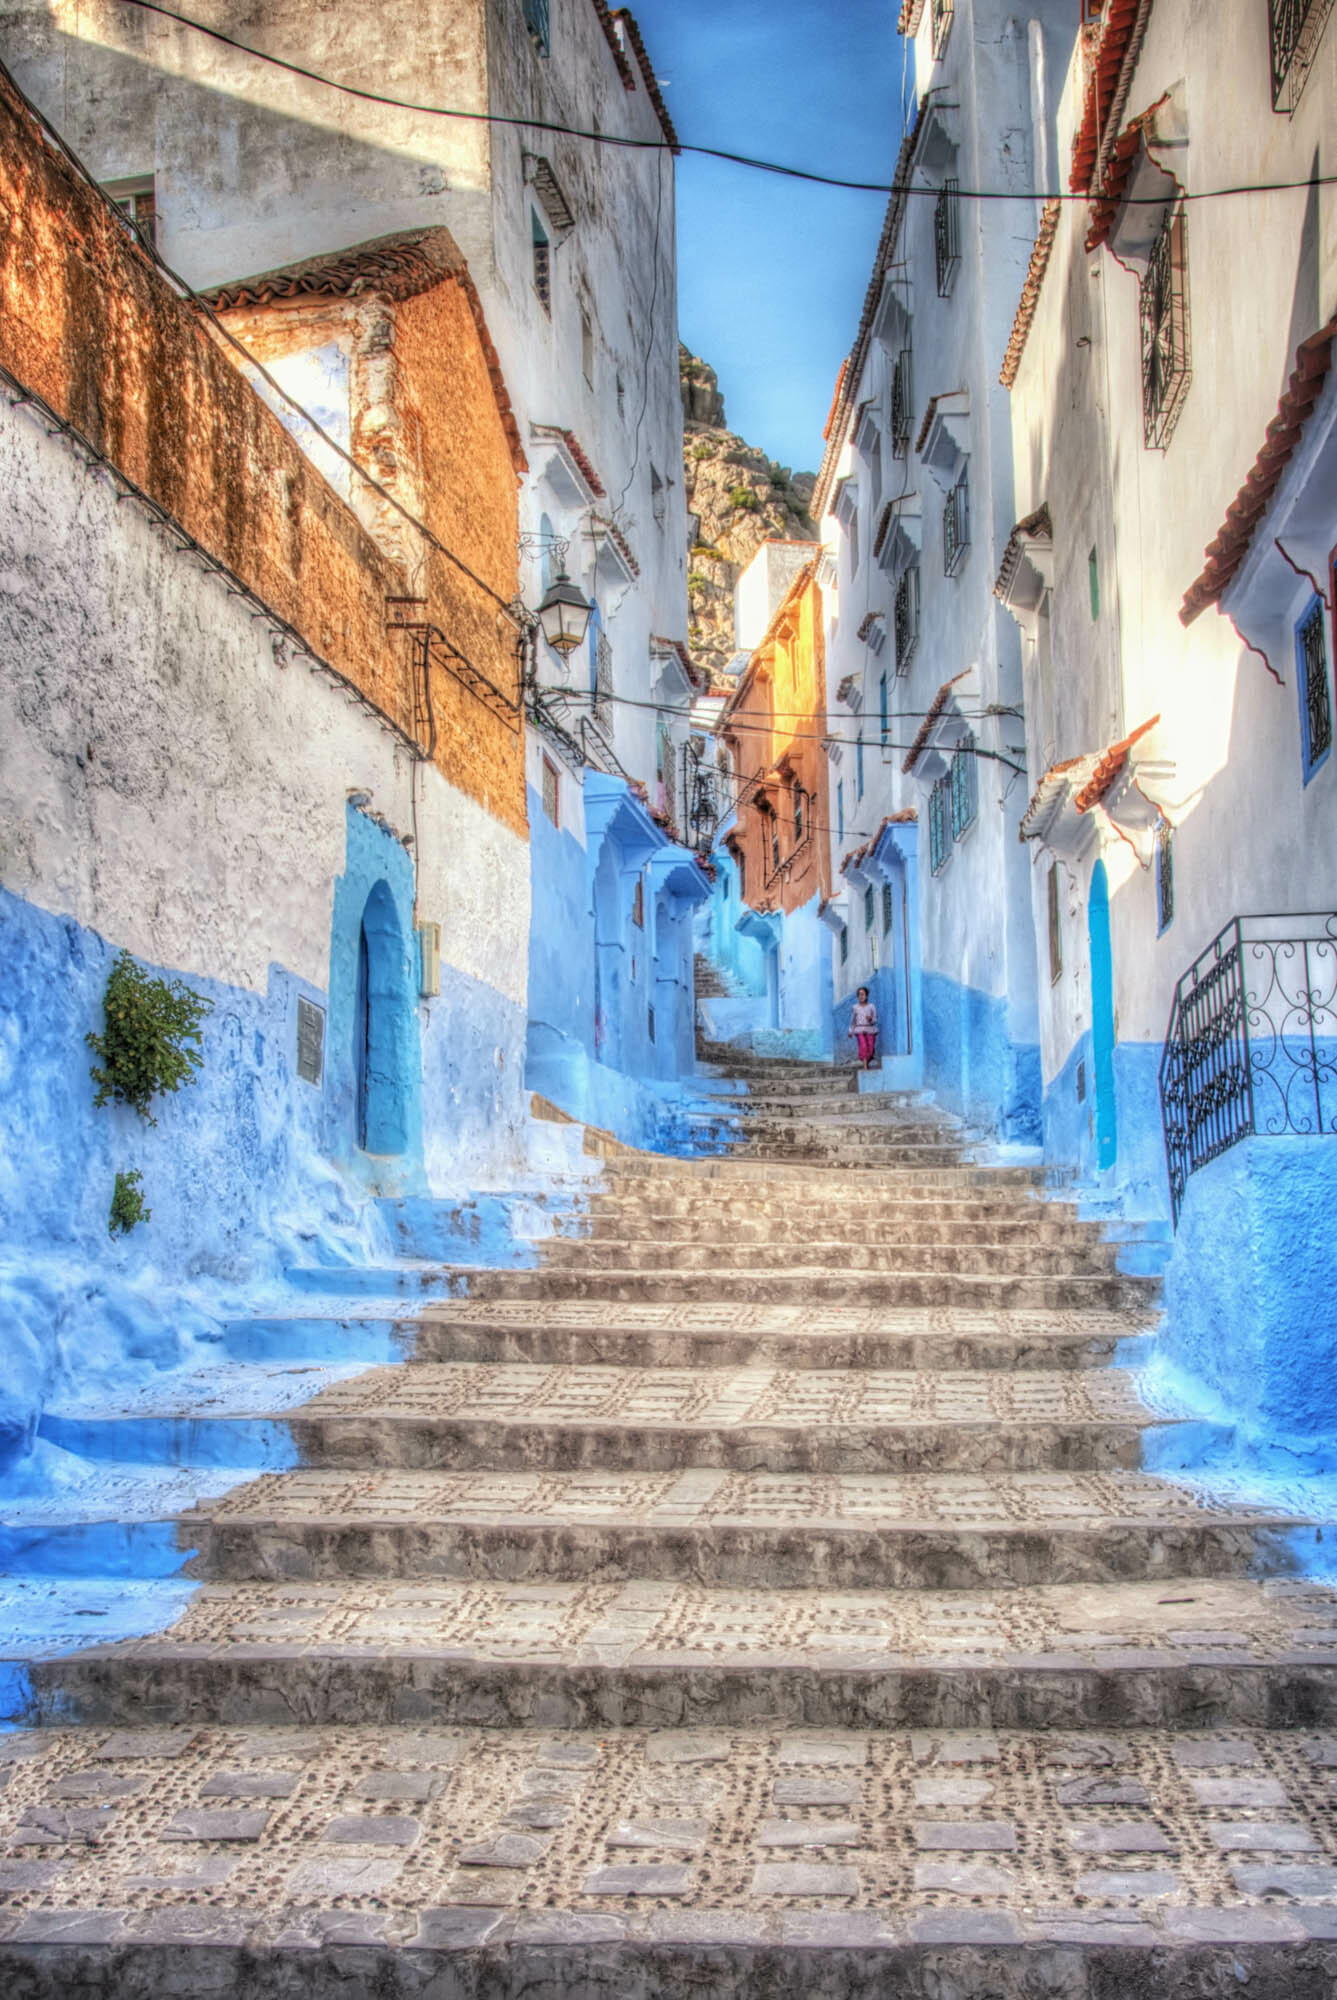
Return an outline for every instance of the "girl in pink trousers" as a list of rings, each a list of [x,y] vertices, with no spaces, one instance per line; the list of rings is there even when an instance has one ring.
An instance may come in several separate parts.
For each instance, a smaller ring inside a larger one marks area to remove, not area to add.
[[[860,1062],[865,1070],[869,1069],[875,1053],[878,1029],[878,1017],[876,1007],[870,1002],[868,988],[862,985],[857,991],[856,1002],[852,1009],[849,1034],[856,1040]]]

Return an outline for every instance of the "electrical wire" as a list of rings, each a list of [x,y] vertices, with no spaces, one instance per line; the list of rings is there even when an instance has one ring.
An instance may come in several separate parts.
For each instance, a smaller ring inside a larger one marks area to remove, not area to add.
[[[162,17],[264,63],[321,86],[370,103],[415,114],[544,132],[626,150],[688,153],[788,179],[854,192],[931,195],[935,200],[941,190],[933,186],[916,187],[910,182],[864,180],[814,171],[726,149],[684,142],[675,146],[666,138],[640,138],[613,134],[551,120],[451,107],[404,99],[343,82],[288,59],[268,53],[153,0],[120,0],[120,4]],[[1184,192],[1186,202],[1337,185],[1337,173],[1294,180],[1259,182]],[[1089,202],[1088,192],[960,188],[956,191],[961,199],[985,202]],[[1164,206],[1161,196],[1124,196],[1124,205]]]

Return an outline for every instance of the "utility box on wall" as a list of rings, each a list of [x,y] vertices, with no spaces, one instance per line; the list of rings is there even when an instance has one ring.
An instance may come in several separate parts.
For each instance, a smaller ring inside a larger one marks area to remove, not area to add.
[[[440,996],[440,925],[431,921],[424,921],[416,925],[420,948],[420,995],[426,998]]]

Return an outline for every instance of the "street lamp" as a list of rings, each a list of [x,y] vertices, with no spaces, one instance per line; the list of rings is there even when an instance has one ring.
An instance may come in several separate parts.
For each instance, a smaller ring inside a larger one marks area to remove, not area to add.
[[[563,657],[572,653],[585,639],[593,607],[562,569],[544,594],[537,611],[538,620],[549,646]]]

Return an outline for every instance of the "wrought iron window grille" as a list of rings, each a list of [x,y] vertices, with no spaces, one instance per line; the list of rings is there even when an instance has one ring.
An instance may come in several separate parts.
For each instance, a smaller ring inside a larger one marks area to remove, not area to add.
[[[1300,684],[1303,771],[1307,783],[1332,748],[1333,732],[1332,703],[1327,652],[1325,607],[1321,598],[1316,597],[1296,628],[1296,653]]]
[[[1177,1224],[1191,1174],[1250,1136],[1337,1135],[1337,912],[1234,918],[1178,981],[1158,1075],[1172,1210]]]
[[[943,543],[944,573],[949,577],[957,574],[963,563],[970,544],[970,526],[967,472],[963,470],[960,477],[948,494],[944,505],[943,520]]]
[[[934,61],[940,59],[946,46],[952,23],[954,12],[954,0],[933,0],[931,45]]]
[[[1269,0],[1269,39],[1272,103],[1274,111],[1285,114],[1293,113],[1300,100],[1334,0]]]
[[[884,935],[889,935],[892,929],[893,921],[893,898],[892,887],[890,883],[883,883],[881,894],[882,916],[882,928]]]
[[[1168,820],[1162,817],[1156,823],[1155,850],[1158,935],[1164,932],[1173,921],[1174,912],[1173,830]]]
[[[542,758],[542,800],[544,812],[554,826],[559,825],[559,775],[556,765],[544,754]]]
[[[876,899],[874,887],[870,885],[865,888],[864,899],[864,925],[866,931],[872,932],[875,926],[876,910]]]
[[[847,926],[842,925],[840,933],[840,948],[839,953],[842,966],[847,963],[849,952],[849,935]]]
[[[596,720],[603,722],[613,701],[613,655],[611,643],[605,631],[601,627],[595,634],[595,683],[593,692],[592,711]]]
[[[542,54],[546,56],[550,51],[550,33],[549,0],[523,0],[524,19],[528,31]]]
[[[920,629],[920,572],[918,562],[912,562],[904,572],[897,586],[894,607],[894,625],[896,648],[895,662],[897,676],[902,677],[907,674],[918,646]]]
[[[893,373],[891,392],[891,437],[894,456],[901,459],[908,458],[913,426],[912,351],[907,346],[898,354]]]
[[[978,773],[974,735],[970,732],[954,754],[950,768],[951,824],[953,840],[959,840],[978,815]]]
[[[951,773],[945,773],[931,788],[929,799],[930,865],[934,876],[941,871],[950,855],[952,839],[951,826]]]
[[[1187,264],[1187,220],[1182,206],[1168,216],[1154,246],[1140,292],[1144,441],[1147,449],[1165,450],[1173,433],[1192,377]]]
[[[532,279],[534,290],[545,313],[551,313],[551,253],[548,239],[535,218],[532,227]]]
[[[945,298],[951,296],[961,258],[959,182],[954,178],[944,180],[935,203],[934,224],[935,263],[938,295]]]

